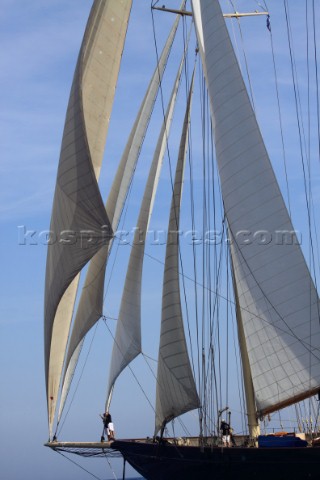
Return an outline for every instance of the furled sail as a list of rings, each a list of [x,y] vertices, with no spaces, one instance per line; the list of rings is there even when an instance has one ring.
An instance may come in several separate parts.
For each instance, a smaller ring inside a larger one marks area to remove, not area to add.
[[[106,209],[113,231],[117,230],[124,204],[130,185],[132,177],[138,158],[162,78],[176,33],[180,18],[179,14],[174,22],[150,82],[125,148],[106,204]],[[112,240],[103,247],[91,260],[83,287],[66,357],[66,372],[63,384],[60,412],[62,412],[63,404],[62,400],[66,398],[66,393],[69,389],[71,379],[77,362],[72,358],[77,347],[87,333],[103,314],[103,297],[105,273],[107,261],[112,244]]]
[[[153,206],[154,198],[157,190],[158,182],[171,125],[183,67],[185,54],[184,53],[175,81],[153,158],[145,189],[133,242],[120,308],[113,348],[111,361],[107,399],[107,406],[111,401],[110,394],[117,378],[125,367],[141,352],[141,294],[142,272],[144,256],[146,236]]]
[[[320,344],[319,299],[296,236],[272,168],[240,71],[218,0],[192,0],[198,38],[211,105],[217,159],[221,182],[223,200],[232,240],[231,251],[239,304],[252,376],[257,410],[260,415],[268,413],[312,395],[320,389]]]
[[[95,0],[89,17],[74,76],[65,122],[50,229],[56,237],[48,249],[46,277],[45,302],[45,364],[48,402],[49,429],[51,434],[66,346],[78,283],[78,273],[99,249],[109,241],[112,232],[110,223],[103,204],[97,182],[100,171],[107,132],[132,0]]]
[[[200,403],[195,384],[190,364],[184,330],[180,296],[179,275],[179,222],[184,168],[188,141],[188,133],[194,77],[193,73],[184,121],[177,163],[169,221],[163,284],[162,305],[162,313],[157,377],[155,433],[172,419],[186,412],[199,407]]]

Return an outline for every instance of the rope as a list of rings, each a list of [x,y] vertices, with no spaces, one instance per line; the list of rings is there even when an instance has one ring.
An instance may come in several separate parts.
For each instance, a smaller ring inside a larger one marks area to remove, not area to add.
[[[57,422],[56,430],[55,432],[55,436],[58,436],[61,432],[65,423],[69,413],[74,400],[79,387],[80,382],[82,378],[91,350],[95,336],[97,330],[98,324],[97,322],[96,324],[92,338],[89,347],[83,366],[77,383],[73,394],[67,411],[65,415],[62,423],[60,429],[59,426],[60,422]],[[69,389],[67,395],[67,397],[71,386],[71,382],[70,381]],[[75,370],[74,369],[73,375],[75,374]],[[59,427],[59,431],[58,433],[58,429]],[[82,346],[81,349],[82,351]]]
[[[133,371],[130,365],[128,365],[128,367],[130,371],[137,383],[146,399],[153,411],[155,412],[154,406],[153,406],[146,393],[142,386],[137,377]],[[117,343],[114,336],[111,331],[106,321],[106,317],[103,316],[102,318],[105,325],[109,332],[115,343],[121,352],[120,346]]]
[[[283,160],[285,176],[286,182],[286,186],[288,203],[288,207],[290,218],[291,216],[291,208],[290,195],[288,178],[287,165],[286,153],[284,141],[283,123],[282,118],[282,113],[281,109],[279,92],[278,73],[275,59],[274,44],[272,30],[270,26],[269,30],[270,36],[270,40],[272,55],[273,66],[275,81],[275,85],[277,101],[278,112],[280,132],[281,137],[282,151]],[[266,10],[267,12],[267,5]]]
[[[115,480],[117,480],[117,477],[113,469],[110,461],[107,455],[105,455],[105,457],[109,466],[110,469],[112,473]]]
[[[255,108],[253,92],[251,81],[248,64],[244,46],[244,41],[243,37],[242,30],[239,18],[236,18],[237,23],[238,25],[240,36],[242,46],[242,50],[244,58],[245,63],[245,67],[248,80],[249,90],[253,109],[255,112]],[[233,0],[229,0],[233,8],[235,13],[236,13],[236,8],[235,8]]]
[[[102,480],[102,479],[91,472],[83,467],[78,463],[68,457],[61,452],[62,451],[56,450],[57,454],[58,453],[66,459],[84,471],[90,475],[94,478],[98,480]]]

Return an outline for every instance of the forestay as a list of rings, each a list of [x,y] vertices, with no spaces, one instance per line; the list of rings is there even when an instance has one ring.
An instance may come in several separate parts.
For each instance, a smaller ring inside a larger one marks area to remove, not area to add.
[[[275,410],[312,395],[320,389],[320,352],[319,299],[298,242],[270,162],[241,74],[218,1],[206,0],[192,0],[202,61],[210,98],[216,150],[224,206],[231,234],[232,246],[231,250],[240,308],[254,387],[257,410],[261,415]],[[255,232],[264,232],[266,241],[258,242],[253,240]]]
[[[188,134],[194,78],[193,74],[186,110],[177,163],[169,221],[163,283],[161,327],[157,377],[155,433],[164,427],[167,422],[184,413],[199,407],[200,403],[195,384],[190,364],[184,330],[181,304],[179,278],[179,222],[184,168],[188,141]]]
[[[131,0],[96,0],[93,5],[86,29],[75,72],[67,112],[62,143],[50,229],[57,237],[56,241],[48,247],[45,298],[45,363],[48,403],[49,429],[51,433],[65,352],[78,282],[77,274],[88,261],[108,240],[112,233],[110,223],[103,204],[97,182],[100,171],[103,153],[109,122],[131,4]]]

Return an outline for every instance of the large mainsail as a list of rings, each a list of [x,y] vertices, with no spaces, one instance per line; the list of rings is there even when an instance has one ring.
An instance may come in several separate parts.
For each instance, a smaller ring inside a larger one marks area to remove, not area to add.
[[[121,303],[112,353],[107,398],[107,407],[110,402],[110,395],[114,384],[117,378],[122,371],[141,351],[141,295],[142,273],[146,236],[153,206],[154,198],[156,193],[164,155],[170,130],[184,62],[185,52],[183,58],[180,64],[167,109],[154,154],[145,189],[133,242]]]
[[[270,162],[241,74],[218,1],[206,0],[192,0],[200,51],[210,99],[216,151],[224,205],[232,240],[231,251],[239,305],[243,326],[253,382],[257,412],[262,415],[312,395],[320,389],[320,350],[319,299],[297,239]]]
[[[45,364],[48,402],[49,428],[51,434],[65,352],[78,282],[78,273],[87,262],[109,239],[112,233],[110,223],[103,204],[97,182],[99,176],[117,79],[132,0],[95,0],[89,17],[75,72],[65,122],[50,229],[55,235],[55,241],[48,247],[45,296]]]
[[[193,73],[187,105],[180,144],[171,204],[163,283],[161,328],[158,361],[156,399],[155,434],[172,419],[186,412],[199,407],[200,403],[195,384],[190,364],[184,330],[181,304],[179,280],[179,230],[180,208],[185,160],[188,141],[188,133],[194,77]]]
[[[171,29],[141,105],[122,156],[106,205],[106,210],[114,232],[117,230],[121,215],[144,138],[166,65],[177,30],[180,18],[178,14]],[[103,298],[105,274],[108,256],[112,245],[112,240],[92,258],[90,263],[81,295],[66,358],[66,372],[63,384],[62,397],[60,404],[60,416],[77,361],[79,351],[78,346],[87,333],[103,314]]]

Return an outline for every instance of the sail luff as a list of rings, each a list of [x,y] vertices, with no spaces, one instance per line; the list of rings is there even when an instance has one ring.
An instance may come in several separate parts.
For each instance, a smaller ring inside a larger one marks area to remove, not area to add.
[[[149,173],[143,197],[129,261],[117,324],[112,353],[109,377],[109,383],[107,391],[107,405],[110,405],[111,399],[111,394],[115,382],[119,375],[126,367],[141,351],[141,294],[142,274],[146,237],[158,183],[171,126],[186,53],[186,50],[183,55],[173,87],[163,123],[161,129]]]
[[[184,330],[181,304],[179,278],[179,236],[180,206],[181,200],[184,168],[188,141],[188,132],[190,117],[194,78],[193,73],[182,132],[174,183],[169,223],[163,282],[162,311],[159,352],[158,359],[156,398],[155,435],[169,421],[182,414],[199,407],[200,403],[195,384],[190,363]]]
[[[319,299],[300,247],[271,165],[239,67],[218,1],[202,0],[192,0],[202,62],[210,99],[214,138],[224,207],[231,235],[234,273],[255,394],[258,414],[262,415],[268,411],[275,410],[301,396],[320,388],[320,348]]]
[[[79,277],[78,273],[96,252],[107,242],[111,235],[111,226],[102,201],[97,181],[100,171],[105,141],[108,128],[120,63],[132,0],[124,0],[120,2],[113,0],[95,0],[92,7],[83,40],[72,85],[64,129],[50,229],[57,238],[55,242],[48,247],[45,302],[45,365],[48,403],[49,429],[51,435],[65,353]],[[106,62],[107,58],[112,58],[111,62]]]
[[[132,177],[146,132],[155,101],[179,23],[180,18],[177,16],[170,31],[156,67],[151,78],[147,91],[141,104],[138,114],[131,131],[117,170],[106,204],[106,210],[111,223],[113,231],[117,230],[125,201],[131,182]],[[89,265],[84,284],[81,294],[67,353],[64,378],[66,374],[70,380],[73,376],[73,372],[67,371],[76,366],[76,362],[72,361],[72,357],[77,346],[92,327],[100,318],[103,312],[103,295],[105,274],[108,257],[112,244],[112,240],[103,247],[92,259]],[[63,391],[69,390],[69,385],[63,380]],[[71,360],[73,367],[69,367]]]

